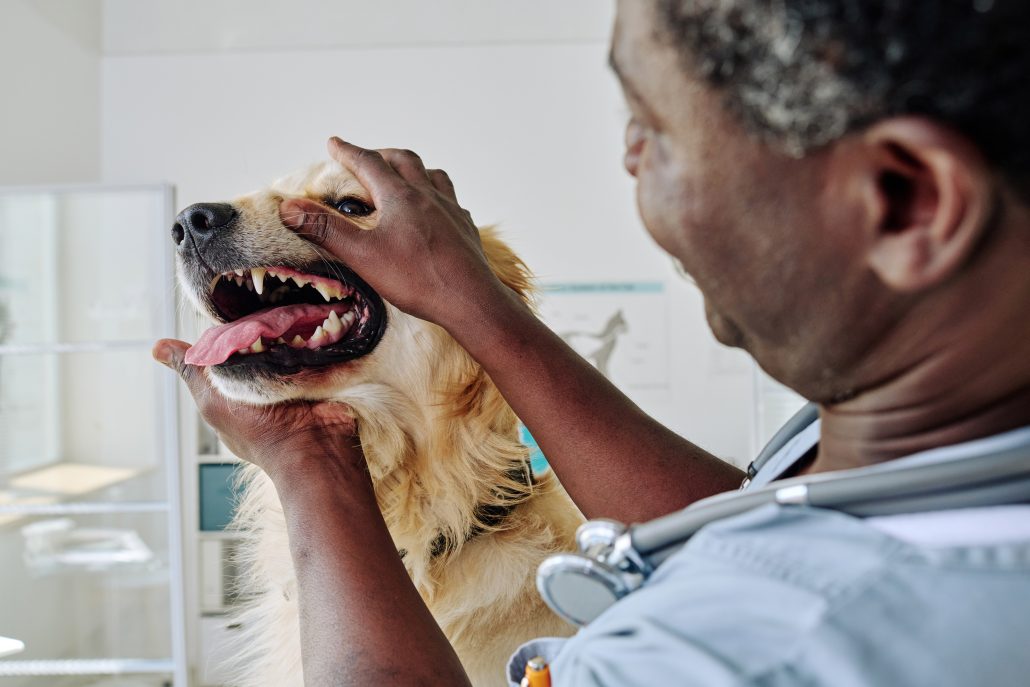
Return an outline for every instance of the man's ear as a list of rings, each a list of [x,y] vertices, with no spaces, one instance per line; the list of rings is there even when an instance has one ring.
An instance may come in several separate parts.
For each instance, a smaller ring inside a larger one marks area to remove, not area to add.
[[[867,154],[868,188],[874,230],[868,254],[869,266],[886,285],[899,292],[916,292],[940,284],[959,271],[971,257],[993,218],[995,186],[991,168],[979,150],[965,137],[931,120],[914,117],[885,119],[860,134],[862,146]]]

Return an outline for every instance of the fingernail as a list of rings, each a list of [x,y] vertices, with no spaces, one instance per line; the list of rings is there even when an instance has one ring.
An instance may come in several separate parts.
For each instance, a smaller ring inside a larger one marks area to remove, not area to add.
[[[304,225],[306,217],[305,212],[299,208],[297,204],[289,199],[280,205],[280,215],[284,224],[289,227],[300,227]]]
[[[173,347],[166,345],[159,345],[154,348],[152,352],[153,358],[158,362],[168,367],[174,367],[175,356],[176,352]]]

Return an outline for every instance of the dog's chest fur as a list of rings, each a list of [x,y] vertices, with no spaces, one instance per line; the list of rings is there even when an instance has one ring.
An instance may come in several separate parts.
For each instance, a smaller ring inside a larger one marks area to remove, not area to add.
[[[417,442],[410,437],[389,436],[403,430],[365,423],[371,434],[380,441],[362,439],[367,452],[374,454],[369,466],[395,463],[396,469],[373,476],[381,507],[398,550],[405,549],[404,562],[416,586],[477,687],[506,684],[503,673],[505,661],[518,645],[536,636],[570,635],[573,629],[551,613],[539,597],[534,584],[536,568],[546,555],[573,547],[573,533],[581,518],[569,499],[549,474],[534,480],[531,493],[509,511],[496,529],[450,545],[444,553],[433,556],[434,542],[456,516],[467,518],[471,509],[457,495],[479,479],[490,480],[487,474],[474,475],[476,457],[469,449],[456,462],[469,472],[408,469],[420,463]],[[235,670],[239,687],[301,687],[303,683],[297,591],[284,517],[274,486],[260,470],[248,466],[236,523],[246,540],[241,548],[242,592],[247,599],[236,618],[241,626]],[[408,446],[408,455],[384,462],[383,447]],[[495,437],[495,453],[510,442]],[[478,437],[475,443],[480,447],[491,445]],[[446,462],[434,455],[436,465]]]

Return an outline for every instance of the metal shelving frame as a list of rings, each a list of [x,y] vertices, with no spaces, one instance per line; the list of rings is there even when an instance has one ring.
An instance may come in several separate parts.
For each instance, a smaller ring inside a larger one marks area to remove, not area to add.
[[[182,495],[179,459],[180,424],[177,381],[172,374],[163,374],[158,388],[162,410],[160,428],[166,495],[165,501],[92,502],[86,501],[51,504],[0,505],[0,514],[49,515],[87,515],[117,513],[166,513],[169,577],[168,581],[171,656],[167,659],[141,659],[119,658],[34,660],[0,660],[0,677],[75,676],[110,676],[132,674],[171,674],[174,687],[188,687],[188,667],[186,647],[182,515]],[[0,196],[31,193],[36,194],[109,193],[123,191],[156,191],[161,195],[162,217],[165,226],[171,226],[175,215],[175,188],[169,184],[113,185],[95,184],[64,184],[60,185],[0,187]],[[149,350],[153,340],[130,340],[113,342],[95,341],[63,343],[0,345],[0,356],[38,354],[56,354],[134,350]],[[154,277],[161,281],[156,292],[161,295],[159,329],[154,335],[174,335],[177,329],[174,267],[170,239],[161,242],[161,268]]]

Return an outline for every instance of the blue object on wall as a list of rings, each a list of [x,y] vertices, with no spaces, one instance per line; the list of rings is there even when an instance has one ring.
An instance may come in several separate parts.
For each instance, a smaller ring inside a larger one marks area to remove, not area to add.
[[[520,439],[528,448],[531,468],[534,474],[540,474],[550,469],[548,463],[537,443],[535,439],[524,425],[519,425]]]
[[[199,530],[204,531],[220,531],[225,529],[233,518],[237,499],[237,495],[234,489],[234,483],[237,464],[232,463],[199,464]]]

